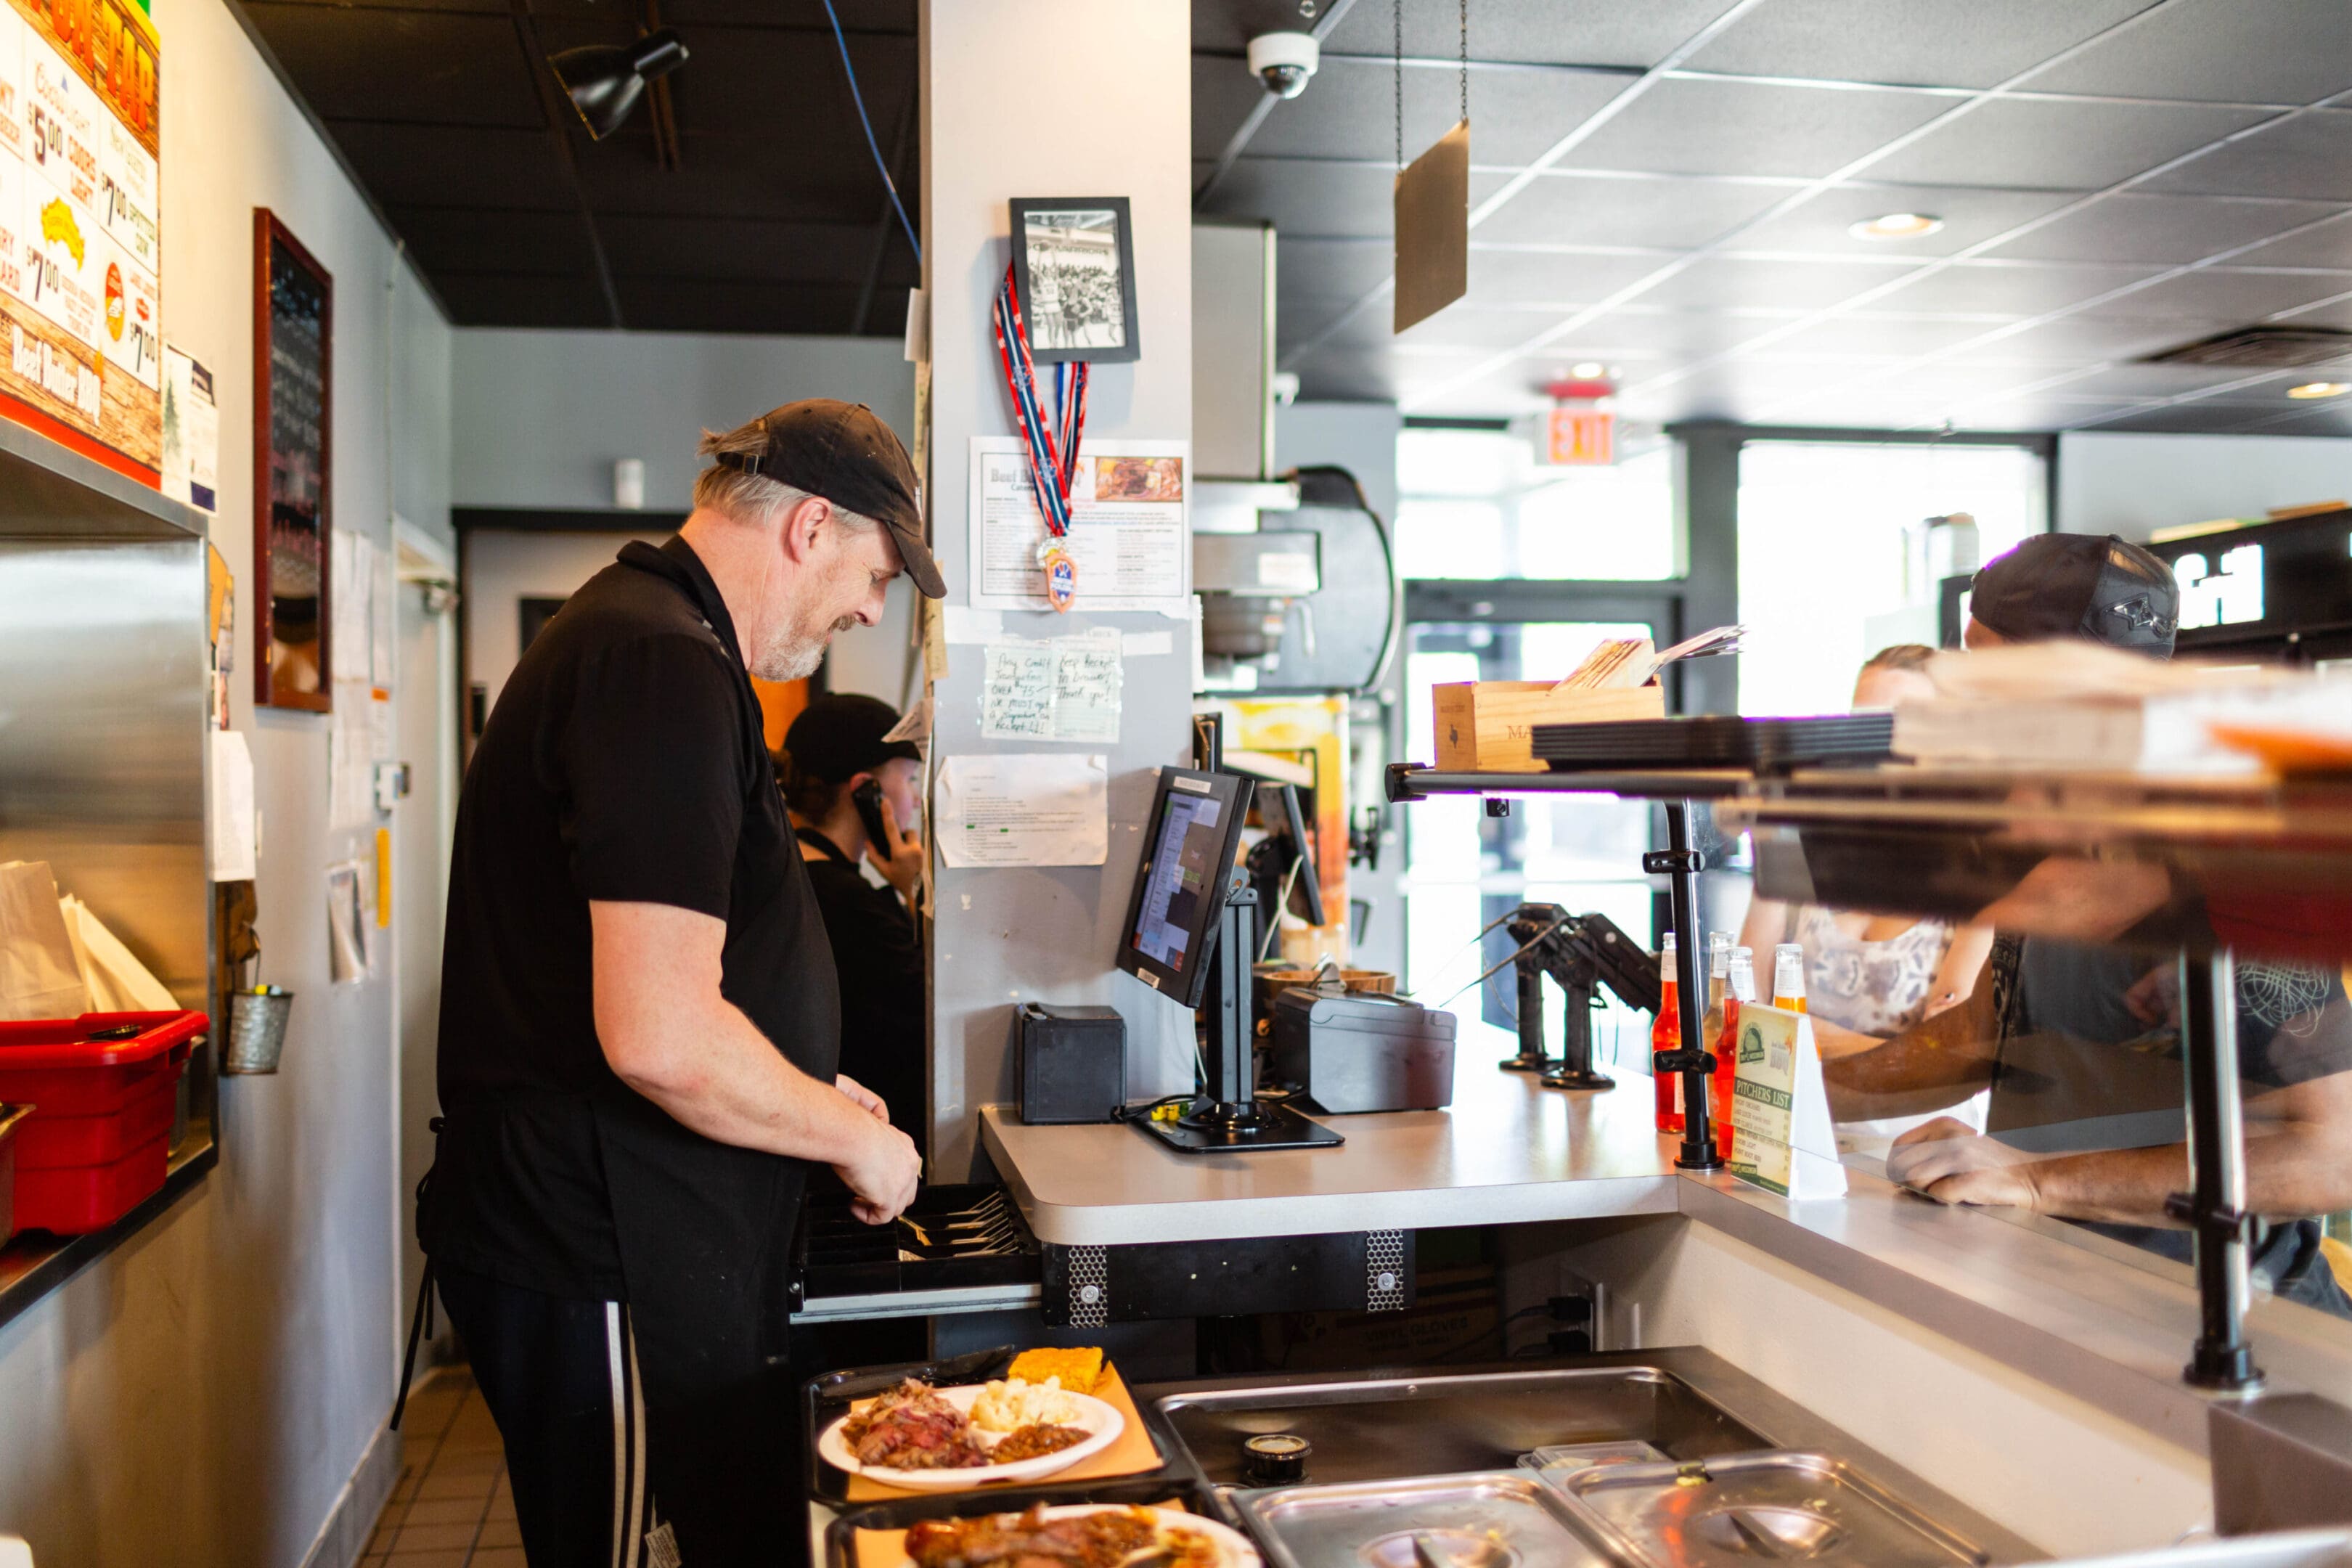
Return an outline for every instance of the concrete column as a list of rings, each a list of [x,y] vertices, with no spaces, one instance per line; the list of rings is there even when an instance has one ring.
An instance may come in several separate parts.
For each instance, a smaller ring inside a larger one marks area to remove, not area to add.
[[[1141,359],[1094,369],[1086,437],[1191,437],[1190,6],[1171,0],[924,0],[919,43],[922,76],[922,226],[932,360],[930,507],[934,542],[952,605],[970,601],[967,495],[971,439],[1017,433],[991,337],[990,304],[1007,261],[1009,198],[1126,195],[1131,202]],[[1104,867],[938,871],[932,931],[931,1180],[963,1181],[977,1163],[978,1108],[1013,1098],[1013,1012],[1023,1000],[1115,1005],[1127,1017],[1129,1095],[1171,1093],[1191,1086],[1192,1020],[1112,965],[1158,767],[1189,757],[1190,633],[1184,623],[1155,616],[1087,614],[1083,585],[1073,613],[1006,614],[1006,636],[1037,637],[1101,626],[1173,632],[1171,654],[1126,658],[1120,742],[1110,748],[984,742],[978,737],[979,647],[951,646],[949,678],[935,689],[934,757],[1021,750],[1109,752],[1109,858]]]

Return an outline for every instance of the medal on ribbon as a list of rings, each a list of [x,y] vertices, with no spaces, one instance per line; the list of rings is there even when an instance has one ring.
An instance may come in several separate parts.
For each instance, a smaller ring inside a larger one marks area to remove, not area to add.
[[[1044,408],[1017,296],[1014,268],[1009,263],[994,302],[993,325],[1000,363],[1026,447],[1034,489],[1049,536],[1040,552],[1046,597],[1056,611],[1067,612],[1075,598],[1076,563],[1066,542],[1071,520],[1071,499],[1085,416],[1089,368],[1087,363],[1056,364],[1054,418],[1049,420]]]

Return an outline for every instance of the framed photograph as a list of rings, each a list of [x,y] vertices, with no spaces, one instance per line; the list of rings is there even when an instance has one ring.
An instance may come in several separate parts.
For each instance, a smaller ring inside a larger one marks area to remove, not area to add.
[[[1024,324],[1036,363],[1129,363],[1139,358],[1131,226],[1128,197],[1013,199],[1010,203],[1014,266]]]
[[[268,209],[254,212],[255,321],[255,412],[254,424],[256,700],[260,705],[327,712],[331,707],[331,453],[332,278]]]

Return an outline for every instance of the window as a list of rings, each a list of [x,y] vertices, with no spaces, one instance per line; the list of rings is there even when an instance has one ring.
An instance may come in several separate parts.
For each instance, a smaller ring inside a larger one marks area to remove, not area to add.
[[[1738,504],[1738,614],[1749,631],[1739,658],[1740,709],[1750,715],[1844,712],[1860,664],[1881,648],[1900,642],[1937,643],[1937,574],[1968,564],[1931,559],[1924,521],[1961,511],[1974,516],[1979,564],[2047,527],[2044,466],[2038,453],[2022,446],[1751,441],[1741,450]]]
[[[1664,444],[1605,468],[1553,468],[1538,464],[1533,440],[1510,430],[1408,427],[1399,435],[1397,453],[1400,496],[1396,532],[1400,571],[1407,578],[1657,581],[1676,574],[1670,451]]]

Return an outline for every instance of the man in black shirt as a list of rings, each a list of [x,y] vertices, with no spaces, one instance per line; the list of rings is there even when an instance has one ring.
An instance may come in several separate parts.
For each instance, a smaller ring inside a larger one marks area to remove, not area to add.
[[[803,1184],[812,1163],[837,1171],[868,1223],[890,1220],[914,1194],[919,1161],[871,1093],[835,1074],[839,1014],[828,942],[776,789],[750,676],[792,680],[813,672],[833,634],[878,618],[887,583],[903,568],[926,595],[944,591],[922,538],[912,468],[897,437],[864,406],[813,399],[705,441],[693,514],[664,547],[633,543],[568,601],[514,668],[473,757],[460,800],[446,931],[439,1043],[440,1149],[419,1206],[419,1236],[503,1439],[525,1547],[535,1568],[683,1562],[688,1568],[799,1560],[806,1535],[795,1513],[797,1416],[785,1379],[786,1271]]]
[[[885,739],[899,723],[899,714],[877,698],[846,693],[818,696],[793,721],[777,760],[784,797],[832,947],[841,994],[843,1064],[883,1100],[892,1122],[923,1150],[927,1143],[925,962],[911,907],[919,893],[923,850],[920,837],[904,826],[916,820],[921,752],[912,741]],[[870,862],[888,885],[878,889],[861,873],[860,861]]]

